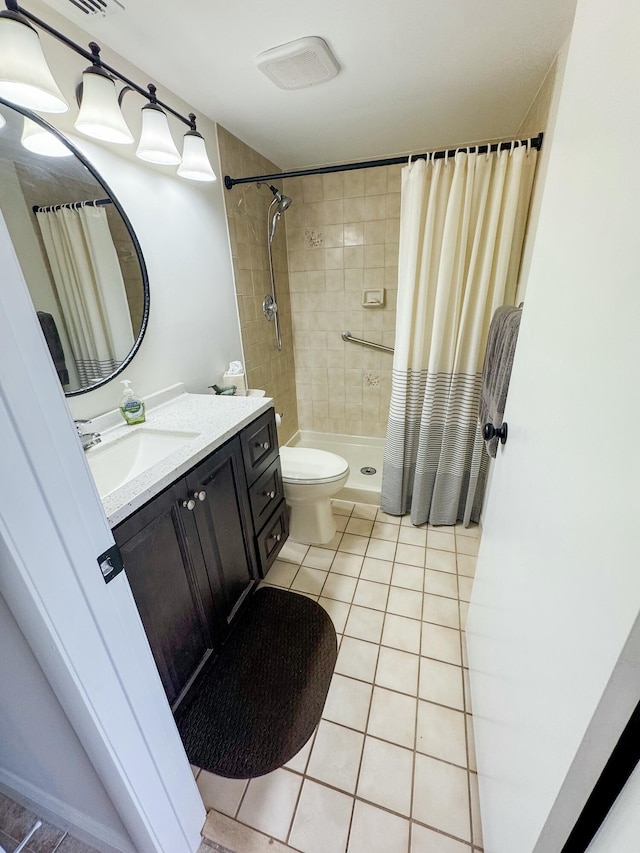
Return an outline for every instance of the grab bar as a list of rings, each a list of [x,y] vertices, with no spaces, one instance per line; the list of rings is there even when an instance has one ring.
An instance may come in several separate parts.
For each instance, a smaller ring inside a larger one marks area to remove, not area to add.
[[[352,336],[349,331],[342,332],[342,338],[344,341],[357,343],[361,345],[391,353],[394,353],[394,348],[377,343],[369,341]]]

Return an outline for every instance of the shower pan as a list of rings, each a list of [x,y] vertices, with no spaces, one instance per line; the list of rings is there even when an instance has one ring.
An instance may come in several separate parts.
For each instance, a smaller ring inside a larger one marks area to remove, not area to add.
[[[282,214],[292,204],[292,199],[282,193],[275,187],[269,184],[269,188],[274,196],[269,208],[267,218],[267,230],[269,267],[271,287],[271,293],[264,296],[263,304],[263,312],[266,319],[274,322],[277,350],[282,351],[282,343],[278,313],[272,246],[277,226]],[[258,182],[259,187],[262,182]]]

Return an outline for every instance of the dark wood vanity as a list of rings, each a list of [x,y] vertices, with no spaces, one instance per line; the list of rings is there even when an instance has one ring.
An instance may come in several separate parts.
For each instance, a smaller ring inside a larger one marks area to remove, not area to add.
[[[286,539],[288,530],[273,409],[268,410],[112,530],[124,558],[125,570],[169,701],[175,713],[227,636],[235,618],[247,596],[272,564]]]

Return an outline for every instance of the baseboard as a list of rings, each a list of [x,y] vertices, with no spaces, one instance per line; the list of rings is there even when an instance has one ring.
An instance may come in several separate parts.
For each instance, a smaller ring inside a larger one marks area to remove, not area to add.
[[[84,813],[65,803],[7,770],[0,768],[0,791],[20,805],[33,812],[39,817],[103,853],[137,853],[129,839],[113,831]]]

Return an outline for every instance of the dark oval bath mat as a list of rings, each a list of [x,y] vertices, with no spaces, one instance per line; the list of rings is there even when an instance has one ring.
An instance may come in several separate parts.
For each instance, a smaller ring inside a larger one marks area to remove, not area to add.
[[[303,747],[319,722],[337,657],[337,641],[333,623],[322,607],[310,599],[287,591],[267,587],[256,591],[215,662],[206,674],[194,699],[180,716],[177,724],[190,763],[222,776],[241,779],[264,775],[286,763]]]

